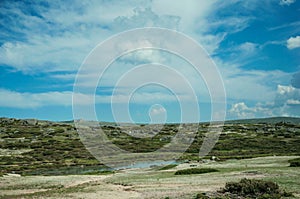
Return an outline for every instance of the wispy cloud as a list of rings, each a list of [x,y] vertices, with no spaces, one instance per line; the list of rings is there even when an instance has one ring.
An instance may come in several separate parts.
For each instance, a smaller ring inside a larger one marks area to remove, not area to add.
[[[72,92],[67,91],[65,92],[55,92],[33,93],[29,93],[27,92],[23,93],[12,91],[5,89],[0,89],[0,95],[2,96],[6,96],[0,99],[0,105],[1,107],[22,108],[35,108],[40,107],[57,105],[62,106],[70,106],[72,102]]]
[[[193,100],[190,95],[181,94],[175,95],[170,94],[162,92],[140,92],[135,94],[129,98],[127,94],[118,93],[113,96],[109,95],[96,95],[81,93],[75,93],[70,91],[54,92],[43,92],[39,93],[21,92],[17,92],[5,89],[0,89],[0,96],[6,96],[0,99],[0,107],[20,108],[24,109],[54,106],[61,106],[84,105],[89,105],[105,103],[107,104],[112,103],[116,104],[120,103],[127,104],[133,103],[140,104],[152,104],[156,102],[176,102],[178,98],[186,102]]]
[[[287,5],[288,6],[296,2],[296,0],[280,0],[279,4],[282,5]]]
[[[172,2],[172,6],[166,6],[168,1],[130,1],[126,3],[114,1],[108,3],[104,1],[90,1],[87,3],[76,1],[70,4],[51,1],[43,3],[36,2],[29,6],[21,2],[10,2],[1,7],[1,12],[3,16],[0,20],[0,24],[11,24],[3,29],[1,36],[2,43],[0,49],[0,64],[13,67],[17,70],[27,73],[33,73],[43,71],[76,71],[85,57],[97,44],[115,33],[133,28],[148,27],[155,26],[174,29],[182,31],[199,40],[211,54],[217,49],[220,43],[228,32],[234,32],[239,31],[247,27],[248,19],[245,17],[240,17],[236,16],[213,22],[207,22],[207,17],[216,9],[217,1],[202,2],[190,0],[188,4],[179,2]],[[212,34],[208,32],[221,26],[224,27],[224,31],[217,34]],[[17,22],[11,20],[13,16],[18,19]],[[14,39],[8,35],[19,36]]]
[[[228,100],[231,101],[239,100],[258,101],[272,101],[274,98],[277,91],[273,84],[279,84],[283,85],[290,84],[290,78],[292,74],[278,70],[268,70],[270,71],[262,70],[246,70],[240,67],[240,63],[236,62],[225,62],[216,58],[215,60],[220,69],[224,82],[226,90]]]
[[[281,25],[269,28],[268,30],[272,31],[286,28],[295,28],[297,29],[299,27],[300,23],[300,21],[296,21],[294,22],[288,23]]]
[[[1,24],[11,24],[2,30],[2,44],[0,48],[0,64],[16,68],[18,70],[26,72],[57,71],[65,70],[76,71],[85,57],[93,47],[106,38],[119,31],[119,27],[127,27],[118,20],[120,16],[129,16],[134,15],[133,5],[139,6],[134,2],[120,6],[122,3],[98,1],[91,1],[87,3],[83,3],[79,1],[75,1],[70,4],[66,3],[63,4],[53,1],[42,3],[36,3],[27,6],[21,2],[10,2],[1,7],[1,14],[5,15],[0,20]],[[18,37],[12,39],[7,35],[18,35]],[[18,18],[17,22],[10,20],[13,17]]]

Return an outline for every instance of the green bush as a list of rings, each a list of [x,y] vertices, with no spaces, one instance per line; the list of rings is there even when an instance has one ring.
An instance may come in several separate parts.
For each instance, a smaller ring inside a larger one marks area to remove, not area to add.
[[[196,174],[200,174],[214,172],[218,172],[218,170],[217,169],[209,168],[191,168],[189,169],[179,170],[175,172],[175,175],[183,175]]]
[[[207,197],[205,193],[200,193],[196,195],[194,199],[209,199],[208,195]]]
[[[270,198],[274,199],[281,198],[284,196],[289,196],[293,195],[285,192],[280,190],[278,185],[274,182],[254,179],[248,179],[244,178],[239,182],[230,182],[226,183],[225,187],[222,192],[226,192],[240,196],[250,198],[256,198],[265,199]]]
[[[291,162],[290,165],[290,167],[300,167],[300,162]]]
[[[291,167],[300,167],[300,158],[296,158],[296,159],[289,160],[290,166]]]
[[[245,196],[248,195],[252,195],[262,193],[279,193],[279,187],[276,183],[269,181],[265,181],[253,179],[242,179],[241,181],[237,183],[233,182],[226,183],[225,190],[231,193],[239,194],[239,193]]]

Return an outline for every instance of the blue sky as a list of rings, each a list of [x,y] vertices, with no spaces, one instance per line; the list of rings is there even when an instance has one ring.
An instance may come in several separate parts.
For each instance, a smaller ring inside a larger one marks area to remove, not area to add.
[[[0,2],[0,117],[33,118],[52,120],[73,120],[72,107],[72,98],[73,86],[77,72],[85,58],[96,45],[117,33],[135,28],[152,27],[167,28],[181,32],[192,38],[201,44],[212,58],[219,70],[223,80],[226,92],[227,114],[226,119],[250,118],[280,116],[300,116],[300,0],[237,1],[239,0],[219,1],[215,0],[207,1],[188,0],[184,1],[165,0],[139,1],[33,1],[4,1]],[[180,106],[172,94],[167,89],[146,87],[139,90],[129,105],[131,116],[135,122],[150,122],[149,114],[161,117],[167,116],[167,122],[180,122]],[[140,54],[136,53],[116,60],[115,69],[111,69],[107,74],[106,80],[117,79],[123,74],[123,69],[151,61],[162,62],[167,65],[180,66],[181,73],[186,73],[188,79],[195,79],[200,78],[188,70],[189,65],[163,52],[149,52],[145,51]],[[100,120],[109,121],[114,121],[109,100],[115,82],[108,81],[104,80],[104,86],[97,87],[97,101],[95,106]],[[198,91],[201,120],[209,120],[211,116],[209,95],[204,85],[200,82],[192,84]],[[152,106],[158,103],[162,106]]]

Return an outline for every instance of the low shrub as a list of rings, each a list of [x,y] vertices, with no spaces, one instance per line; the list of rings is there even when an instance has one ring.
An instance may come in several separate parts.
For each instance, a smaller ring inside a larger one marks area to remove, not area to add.
[[[189,169],[179,170],[175,172],[175,175],[183,175],[196,174],[200,174],[214,172],[218,172],[218,170],[217,169],[209,168],[191,168]]]
[[[193,198],[196,199],[208,199],[211,198],[205,195],[207,194],[203,193],[199,193]]]
[[[300,158],[296,158],[296,159],[289,160],[290,166],[291,167],[300,167]]]
[[[276,183],[269,181],[265,181],[253,179],[243,179],[239,182],[232,182],[226,183],[225,189],[226,191],[231,193],[245,195],[243,196],[256,194],[263,193],[279,193],[279,187]]]
[[[226,183],[225,187],[222,191],[225,193],[228,192],[226,193],[235,194],[233,195],[249,198],[256,198],[265,199],[270,198],[274,199],[281,198],[284,196],[292,196],[292,194],[286,192],[279,189],[279,187],[277,183],[271,181],[267,181],[254,179],[248,179],[244,178],[239,182],[230,182]]]

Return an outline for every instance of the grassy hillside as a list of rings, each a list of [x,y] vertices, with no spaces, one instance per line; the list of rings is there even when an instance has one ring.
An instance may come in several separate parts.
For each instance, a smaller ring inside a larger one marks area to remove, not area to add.
[[[97,161],[85,148],[80,140],[77,132],[72,123],[59,123],[46,121],[30,120],[22,120],[6,118],[0,118],[0,175],[6,173],[19,173],[23,175],[34,175],[82,174],[94,172],[107,168]],[[215,156],[220,160],[230,159],[232,158],[239,159],[262,156],[275,155],[300,155],[300,125],[299,118],[269,118],[260,120],[249,120],[231,121],[225,124],[223,133],[220,136],[219,141],[211,152],[208,157]],[[147,152],[154,151],[168,143],[177,132],[179,124],[168,124],[163,127],[160,133],[151,138],[134,138],[123,132],[117,126],[106,123],[102,127],[110,140],[121,148],[133,152]],[[198,160],[198,153],[204,137],[207,132],[207,124],[185,124],[186,129],[190,125],[198,125],[199,129],[196,137],[193,143],[182,157],[183,160]]]

